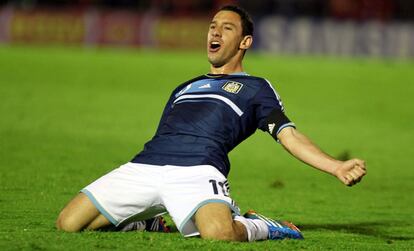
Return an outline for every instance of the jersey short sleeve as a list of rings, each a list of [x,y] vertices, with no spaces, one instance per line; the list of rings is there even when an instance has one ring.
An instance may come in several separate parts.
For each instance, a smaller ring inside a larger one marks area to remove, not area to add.
[[[277,135],[283,128],[288,127],[295,127],[294,122],[293,124],[285,114],[283,104],[280,97],[276,91],[270,83],[265,79],[263,85],[254,98],[255,112],[258,128],[264,131],[269,132],[277,141]]]

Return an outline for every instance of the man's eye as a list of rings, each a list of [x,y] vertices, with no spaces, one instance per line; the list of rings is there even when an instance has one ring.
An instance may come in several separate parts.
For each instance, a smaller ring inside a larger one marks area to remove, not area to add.
[[[225,27],[224,26],[225,30],[232,30],[232,27],[227,27],[229,26]]]
[[[215,27],[216,26],[212,25],[211,24],[210,29],[214,29]]]

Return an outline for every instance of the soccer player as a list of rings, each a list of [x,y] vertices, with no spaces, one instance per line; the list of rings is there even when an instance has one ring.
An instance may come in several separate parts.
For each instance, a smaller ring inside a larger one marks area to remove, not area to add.
[[[298,131],[286,115],[280,97],[272,86],[266,79],[249,75],[243,71],[242,61],[246,51],[251,47],[253,40],[253,24],[247,13],[239,7],[226,6],[216,13],[210,24],[207,41],[207,53],[210,66],[210,72],[179,85],[172,93],[165,107],[155,135],[132,160],[100,178],[83,189],[61,212],[56,223],[58,229],[73,232],[85,229],[101,229],[112,225],[129,228],[131,223],[151,219],[146,224],[157,224],[158,216],[168,211],[182,235],[187,236],[199,235],[203,238],[208,239],[239,241],[292,238],[299,239],[303,238],[301,232],[292,223],[273,220],[253,211],[248,212],[242,216],[239,209],[229,195],[229,186],[226,178],[230,169],[227,153],[255,132],[257,128],[267,132],[295,157],[319,170],[331,174],[346,185],[351,186],[359,182],[366,172],[364,161],[359,159],[344,161],[337,160],[324,153],[305,136]]]

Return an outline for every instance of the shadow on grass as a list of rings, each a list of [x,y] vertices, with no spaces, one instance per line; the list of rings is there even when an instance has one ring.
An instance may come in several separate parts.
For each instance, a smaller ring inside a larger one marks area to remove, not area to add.
[[[382,239],[388,242],[397,241],[409,241],[414,240],[414,237],[402,236],[391,235],[387,233],[386,228],[390,227],[401,226],[409,227],[414,224],[410,224],[398,222],[360,222],[362,223],[338,224],[303,224],[299,226],[300,229],[305,230],[326,230],[342,232],[361,235],[370,236]]]

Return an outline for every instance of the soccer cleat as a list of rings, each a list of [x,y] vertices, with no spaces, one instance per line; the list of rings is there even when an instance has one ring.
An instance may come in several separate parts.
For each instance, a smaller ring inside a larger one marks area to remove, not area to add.
[[[166,232],[164,233],[170,232],[170,228],[166,225],[166,222],[162,216],[158,216],[147,220],[131,222],[120,229],[120,231],[126,232],[129,231],[140,231],[159,232]]]
[[[164,233],[170,232],[170,227],[166,225],[166,222],[162,216],[157,216],[159,217],[155,217],[148,220],[145,220],[146,225],[145,229],[146,231],[155,232],[166,232]]]
[[[289,222],[285,221],[277,221],[266,217],[257,213],[253,210],[250,210],[244,214],[245,219],[246,218],[253,219],[257,219],[262,221],[265,222],[268,227],[269,232],[268,235],[268,239],[271,240],[278,240],[287,238],[294,239],[303,239],[303,237],[300,231],[296,226]]]

